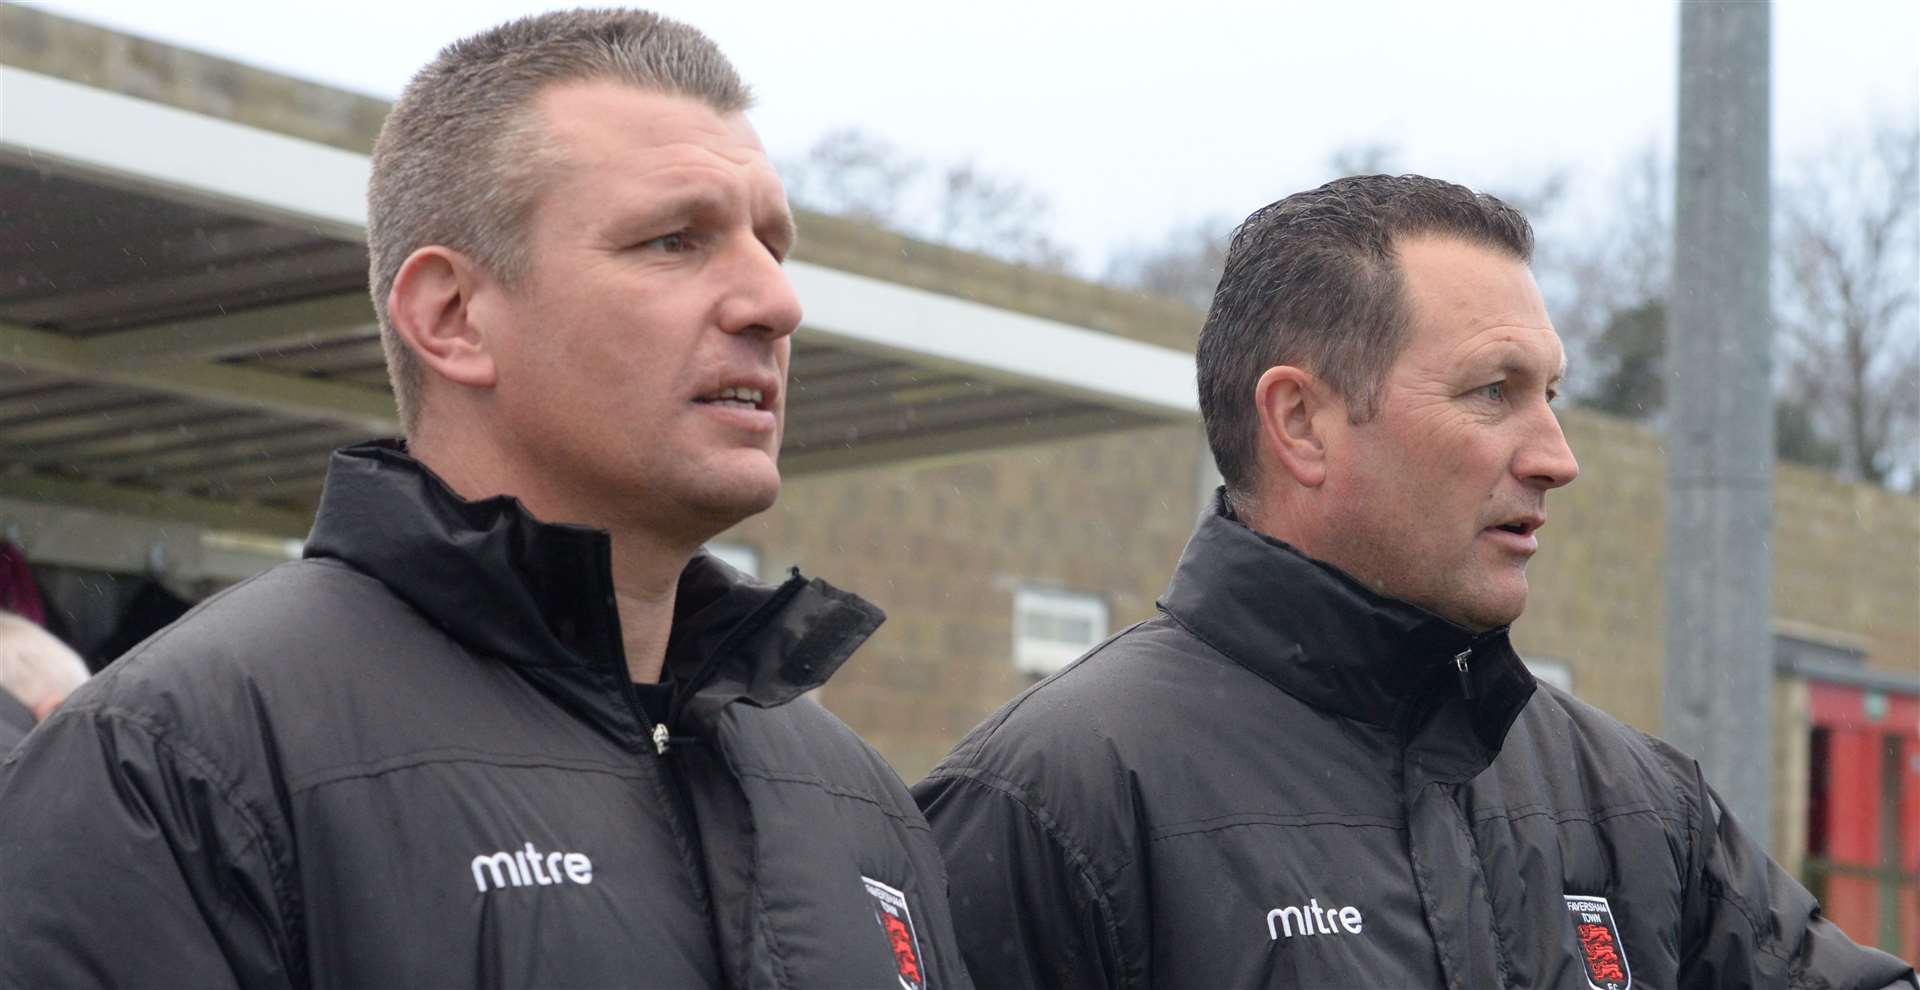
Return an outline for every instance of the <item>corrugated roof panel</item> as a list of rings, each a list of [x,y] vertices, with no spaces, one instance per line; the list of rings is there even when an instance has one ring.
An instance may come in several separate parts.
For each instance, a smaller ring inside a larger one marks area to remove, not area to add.
[[[0,224],[9,236],[0,239],[0,320],[83,335],[165,320],[364,287],[367,260],[364,245],[318,236],[296,228],[243,219],[78,177],[64,176],[20,165],[0,164]]]

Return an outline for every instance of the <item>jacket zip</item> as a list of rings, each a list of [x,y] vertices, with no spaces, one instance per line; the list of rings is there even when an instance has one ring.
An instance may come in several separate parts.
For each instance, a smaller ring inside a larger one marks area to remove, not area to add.
[[[674,744],[696,742],[697,737],[671,735],[670,723],[678,721],[692,697],[713,678],[723,660],[739,641],[755,633],[805,587],[807,582],[799,577],[797,567],[793,575],[776,590],[774,595],[735,625],[712,652],[705,657],[691,678],[675,685],[669,707],[667,722],[652,725],[651,738],[658,754],[667,755]]]
[[[685,824],[696,860],[689,866],[699,879],[709,904],[718,909],[712,884],[706,877],[703,840],[699,832],[691,786],[683,761],[673,758],[675,745],[700,742],[696,736],[674,736],[669,724],[679,720],[688,702],[717,672],[720,662],[742,638],[758,630],[805,586],[795,568],[794,577],[780,587],[772,597],[735,626],[686,682],[675,683],[666,721],[653,723],[628,683],[625,694],[643,725],[651,724],[649,736],[675,799],[680,819]],[[731,986],[718,927],[709,924],[723,985]]]
[[[1468,661],[1473,651],[1470,647],[1456,654],[1453,659],[1462,692],[1463,698],[1470,700],[1474,698],[1474,693]]]
[[[610,546],[602,542],[596,555],[601,586],[608,589],[606,619],[610,626],[610,642],[625,701],[640,725],[646,728],[660,758],[666,753],[667,727],[665,723],[655,723],[640,702],[625,662],[623,634],[617,623],[617,605],[611,590],[614,586],[611,573]],[[689,785],[682,770],[675,766],[676,761],[660,759],[660,772],[668,777],[667,788],[673,796],[670,802],[674,807],[670,812],[681,832],[687,836],[693,856],[688,866],[701,895],[711,903],[712,893],[705,874],[704,845],[699,830]]]
[[[1504,626],[1475,635],[1462,650],[1453,656],[1453,663],[1460,686],[1463,698],[1470,701],[1477,697],[1473,685],[1469,661],[1477,648],[1493,641],[1509,631],[1510,626]]]

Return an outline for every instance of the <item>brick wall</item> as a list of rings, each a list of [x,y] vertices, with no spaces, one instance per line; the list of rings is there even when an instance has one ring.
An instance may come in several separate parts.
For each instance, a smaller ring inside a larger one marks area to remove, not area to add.
[[[1829,630],[1842,640],[1858,640],[1867,648],[1869,666],[1910,674],[1920,673],[1920,498],[1899,495],[1868,486],[1845,483],[1815,471],[1789,465],[1776,473],[1775,616],[1801,630]]]
[[[957,464],[811,476],[787,482],[777,508],[722,537],[758,548],[766,575],[793,564],[861,594],[884,608],[890,617],[877,635],[821,693],[824,701],[885,753],[908,780],[918,779],[970,727],[1027,684],[1011,664],[1013,592],[1022,583],[1099,594],[1106,600],[1116,630],[1150,615],[1198,514],[1197,476],[1204,447],[1197,428],[1176,426],[1027,447]]]

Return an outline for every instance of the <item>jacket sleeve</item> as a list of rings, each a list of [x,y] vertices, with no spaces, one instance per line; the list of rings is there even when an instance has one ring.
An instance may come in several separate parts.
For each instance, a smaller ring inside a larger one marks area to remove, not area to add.
[[[943,768],[913,788],[948,864],[952,913],[964,960],[976,985],[982,988],[1105,988],[1129,985],[1113,904],[1085,854],[1064,837],[1049,814],[1025,801],[1014,786],[969,768]]]
[[[1858,945],[1822,914],[1818,901],[1747,836],[1716,794],[1706,785],[1696,764],[1692,767],[1696,830],[1694,852],[1683,901],[1680,985],[1691,989],[1736,986],[1860,990],[1915,986],[1914,972],[1907,964],[1879,950]]]
[[[286,876],[255,810],[247,808],[230,778],[185,742],[158,732],[136,714],[83,707],[58,711],[0,765],[0,971],[0,987],[115,986],[273,987],[291,985],[285,960],[294,957],[282,936]]]

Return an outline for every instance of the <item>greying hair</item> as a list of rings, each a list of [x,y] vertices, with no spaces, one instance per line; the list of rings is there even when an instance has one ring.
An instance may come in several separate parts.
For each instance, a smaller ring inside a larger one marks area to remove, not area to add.
[[[403,430],[411,434],[418,417],[423,374],[415,356],[394,330],[386,302],[402,264],[418,248],[438,244],[467,254],[497,278],[511,284],[526,274],[525,229],[544,179],[556,165],[534,106],[543,89],[558,83],[610,80],[645,90],[697,99],[722,115],[746,110],[752,94],[714,43],[697,29],[644,10],[596,9],[553,12],[519,19],[447,46],[408,83],[386,120],[374,147],[368,195],[369,285]]]
[[[89,672],[84,662],[73,650],[33,621],[14,613],[0,611],[0,687],[31,708],[37,709],[62,700],[88,678]]]
[[[1267,368],[1284,365],[1301,367],[1324,381],[1345,400],[1352,423],[1363,423],[1377,414],[1383,385],[1404,344],[1410,316],[1395,248],[1398,239],[1421,235],[1450,236],[1492,248],[1527,263],[1533,252],[1533,232],[1524,214],[1498,199],[1455,184],[1415,175],[1346,177],[1275,202],[1251,214],[1236,231],[1197,347],[1196,364],[1200,405],[1208,442],[1230,496],[1242,501],[1253,491],[1259,428],[1254,389]]]

